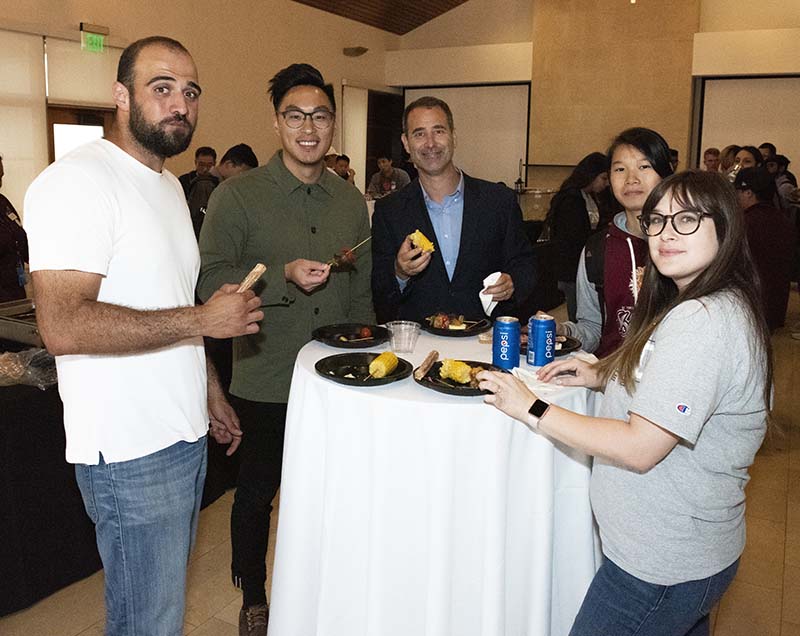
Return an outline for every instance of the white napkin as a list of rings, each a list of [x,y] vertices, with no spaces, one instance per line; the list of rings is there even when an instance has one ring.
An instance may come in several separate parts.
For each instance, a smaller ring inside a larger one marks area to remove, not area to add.
[[[497,301],[492,301],[492,294],[486,294],[481,291],[479,295],[483,308],[487,316],[489,316],[497,305]],[[501,275],[501,272],[497,271],[487,276],[483,281],[483,289],[495,284]]]
[[[511,374],[519,379],[536,394],[548,393],[560,390],[562,386],[540,381],[536,375],[536,370],[519,367],[511,369]],[[579,351],[569,355],[590,363],[598,362],[598,358],[592,354],[583,351]]]
[[[546,383],[539,380],[534,371],[521,368],[522,367],[516,367],[511,370],[512,374],[520,380],[537,395],[548,393],[560,390],[562,388],[558,385]]]

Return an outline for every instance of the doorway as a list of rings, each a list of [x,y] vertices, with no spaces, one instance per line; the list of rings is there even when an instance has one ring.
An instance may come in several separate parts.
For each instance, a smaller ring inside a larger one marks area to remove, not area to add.
[[[403,95],[368,90],[366,173],[366,184],[368,185],[373,175],[378,172],[377,159],[383,156],[391,158],[395,167],[406,169],[408,155],[404,151],[401,140],[402,128],[402,118],[405,105]]]
[[[52,106],[48,105],[47,111],[48,145],[49,163],[53,162],[71,150],[90,141],[106,136],[110,130],[114,113],[114,109],[85,108],[74,106]]]

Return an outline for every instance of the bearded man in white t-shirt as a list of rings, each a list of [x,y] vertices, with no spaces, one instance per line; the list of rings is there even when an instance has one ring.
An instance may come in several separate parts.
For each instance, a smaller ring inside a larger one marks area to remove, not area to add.
[[[163,168],[164,160],[187,149],[196,125],[200,92],[195,63],[178,41],[155,36],[133,43],[122,54],[113,91],[116,110],[113,132],[106,138],[80,147],[46,169],[32,184],[25,198],[25,225],[28,232],[38,325],[48,350],[56,356],[67,441],[66,460],[76,464],[76,475],[86,508],[96,527],[97,543],[105,569],[106,635],[182,634],[186,567],[197,520],[206,467],[206,435],[210,418],[214,437],[236,448],[241,435],[237,417],[227,402],[212,366],[207,369],[202,336],[225,338],[258,332],[260,300],[251,292],[236,293],[237,285],[224,285],[202,306],[193,306],[200,259],[182,189],[176,177]]]

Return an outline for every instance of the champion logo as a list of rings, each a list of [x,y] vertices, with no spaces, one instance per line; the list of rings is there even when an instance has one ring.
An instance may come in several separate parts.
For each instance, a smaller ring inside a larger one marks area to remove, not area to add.
[[[679,404],[675,407],[679,412],[685,415],[689,414],[691,409],[688,405],[684,404]]]

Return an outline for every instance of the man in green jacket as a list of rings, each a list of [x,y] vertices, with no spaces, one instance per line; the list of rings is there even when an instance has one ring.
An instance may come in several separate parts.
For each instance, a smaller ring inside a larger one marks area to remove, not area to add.
[[[286,409],[295,356],[317,326],[342,322],[374,322],[370,286],[371,250],[361,250],[353,267],[331,269],[327,262],[344,248],[353,246],[371,234],[366,206],[359,192],[325,167],[324,156],[330,146],[335,124],[335,106],[332,89],[316,69],[306,64],[294,64],[277,73],[269,84],[274,111],[274,128],[283,146],[267,164],[221,184],[212,194],[200,238],[202,265],[197,294],[204,300],[223,282],[240,282],[255,264],[262,261],[268,268],[255,290],[262,300],[263,328],[255,335],[234,339],[231,392],[241,423],[241,463],[231,521],[232,547],[232,572],[234,584],[242,588],[244,597],[240,618],[240,635],[265,636],[268,617],[265,590],[265,562],[272,500],[280,484],[281,466]],[[234,450],[240,438],[232,437]]]

